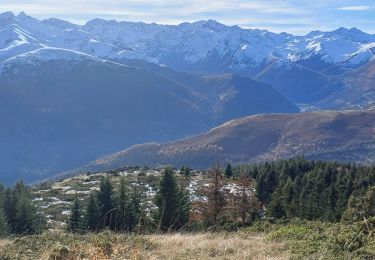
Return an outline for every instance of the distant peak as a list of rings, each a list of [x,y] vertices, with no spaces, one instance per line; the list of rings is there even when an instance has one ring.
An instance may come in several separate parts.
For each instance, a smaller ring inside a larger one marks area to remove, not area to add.
[[[218,29],[226,27],[226,25],[220,23],[215,20],[211,19],[207,20],[201,20],[194,23],[191,24],[193,24],[204,27],[207,27],[211,29]]]
[[[111,19],[113,20],[107,20],[100,18],[95,18],[91,20],[87,22],[86,22],[85,26],[90,25],[106,24],[116,24],[117,22],[118,21]]]
[[[349,30],[352,32],[359,33],[364,33],[364,32],[355,27],[353,27]]]
[[[341,27],[331,32],[332,34],[339,35],[345,35],[358,38],[359,39],[365,38],[368,37],[368,34],[354,27],[349,29],[347,28]]]
[[[9,11],[8,12],[0,13],[0,17],[15,17],[14,13]]]
[[[16,17],[15,16],[13,12],[3,12],[5,13],[1,13],[0,16],[0,20],[12,20]]]
[[[29,17],[31,16],[28,16],[25,12],[21,11],[17,16],[18,18],[22,18]]]
[[[19,13],[16,18],[18,19],[16,20],[36,20],[36,19],[28,15],[24,12],[23,11]]]
[[[310,37],[314,37],[322,34],[325,33],[319,30],[315,30],[310,32],[305,36]]]

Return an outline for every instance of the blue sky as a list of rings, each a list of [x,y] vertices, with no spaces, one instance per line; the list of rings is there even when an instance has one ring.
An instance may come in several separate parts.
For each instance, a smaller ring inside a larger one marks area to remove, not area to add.
[[[214,19],[228,25],[238,25],[245,28],[258,28],[278,32],[284,31],[297,34],[303,34],[312,30],[331,30],[340,27],[356,27],[367,32],[375,33],[375,0],[252,0],[176,0],[172,1],[168,0],[1,0],[0,7],[0,12],[11,11],[15,13],[23,11],[32,16],[39,18],[55,17],[82,24],[88,20],[98,17],[100,18],[132,21],[155,22],[165,24],[177,24],[185,21],[190,22],[205,19]]]

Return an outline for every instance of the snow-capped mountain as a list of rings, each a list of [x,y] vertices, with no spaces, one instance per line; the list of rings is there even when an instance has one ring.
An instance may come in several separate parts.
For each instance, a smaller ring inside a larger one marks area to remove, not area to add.
[[[296,36],[285,33],[278,34],[263,30],[243,29],[237,26],[226,26],[213,20],[184,23],[177,26],[126,22],[120,22],[95,19],[81,26],[57,19],[36,20],[22,12],[18,15],[9,12],[0,14],[0,62],[12,57],[45,47],[68,49],[88,54],[99,58],[120,60],[127,59],[135,59],[164,64],[173,68],[190,71],[237,72],[253,76],[276,59],[286,60],[316,69],[318,59],[319,69],[332,64],[339,64],[343,66],[355,67],[371,60],[375,53],[375,35],[367,34],[355,28],[350,29],[340,28],[331,32],[314,31],[304,36]]]

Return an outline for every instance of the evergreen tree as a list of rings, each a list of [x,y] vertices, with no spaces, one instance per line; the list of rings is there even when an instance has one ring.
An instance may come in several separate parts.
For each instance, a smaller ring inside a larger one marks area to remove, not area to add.
[[[23,191],[19,196],[17,200],[16,207],[16,219],[15,217],[16,223],[15,232],[18,234],[32,234],[37,232],[38,225],[37,220],[37,216],[35,211],[35,207],[32,204],[31,199],[28,194],[24,191]]]
[[[7,224],[6,219],[3,208],[4,208],[4,188],[0,182],[0,236],[2,236],[6,234],[7,232]]]
[[[69,220],[69,231],[73,232],[77,232],[80,230],[81,220],[81,208],[80,203],[77,196],[76,195],[71,208],[71,214]]]
[[[182,228],[187,224],[189,223],[190,212],[191,208],[191,204],[189,198],[189,193],[180,186],[179,189],[178,195],[179,203],[178,211],[177,212],[178,218],[175,225],[175,229],[178,230]]]
[[[4,212],[2,207],[0,207],[0,236],[2,236],[6,234],[8,230],[7,224]],[[1,204],[0,206],[2,206]]]
[[[99,193],[98,194],[98,198],[99,213],[100,227],[108,227],[113,230],[116,229],[116,223],[115,218],[116,214],[113,201],[113,188],[109,178],[110,177],[106,177],[101,180]]]
[[[257,185],[256,183],[256,189],[257,197],[261,202],[265,204],[268,203],[269,198],[270,194],[269,195],[268,189],[266,177],[266,173],[262,172],[258,175]]]
[[[12,189],[9,188],[5,190],[4,199],[4,205],[3,207],[4,213],[8,227],[10,231],[15,233],[16,231],[16,224],[17,226],[16,219],[16,200],[13,194]]]
[[[230,163],[228,163],[225,170],[225,174],[226,178],[232,178],[233,176],[233,172],[232,167]]]
[[[189,177],[191,174],[191,169],[188,167],[182,166],[180,170],[180,174],[182,174],[186,177]]]
[[[90,194],[88,202],[86,208],[84,218],[84,222],[87,229],[91,231],[97,231],[99,222],[99,209],[96,197],[94,194]]]
[[[186,212],[189,207],[189,203],[186,199],[184,194],[177,185],[174,173],[171,168],[166,168],[163,173],[160,183],[160,186],[155,199],[155,203],[158,208],[156,219],[160,230],[177,230],[184,226],[189,221],[186,217]]]
[[[118,198],[117,205],[118,210],[117,215],[117,229],[125,231],[130,231],[131,227],[132,216],[131,215],[132,213],[130,208],[130,204],[129,195],[127,191],[125,178],[123,177],[121,178]]]
[[[9,232],[19,234],[32,234],[37,232],[41,226],[41,218],[36,213],[36,209],[31,200],[31,195],[29,189],[24,185],[23,181],[18,181],[12,189],[10,188],[6,189],[3,196],[3,214],[5,218],[7,227]]]
[[[267,212],[268,216],[280,219],[285,217],[286,213],[285,208],[285,203],[283,195],[281,191],[278,188],[272,196],[271,202],[269,204],[267,208]]]
[[[130,196],[129,215],[128,214],[129,218],[128,217],[127,223],[129,231],[135,231],[140,223],[143,216],[143,212],[141,209],[141,194],[134,188]]]

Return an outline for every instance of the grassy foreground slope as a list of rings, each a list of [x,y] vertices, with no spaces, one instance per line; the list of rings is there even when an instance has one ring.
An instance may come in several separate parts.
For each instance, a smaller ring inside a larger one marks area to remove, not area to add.
[[[375,239],[374,234],[368,233],[363,226],[352,224],[338,224],[318,222],[296,221],[280,221],[276,223],[269,221],[258,222],[252,226],[236,232],[226,233],[182,233],[139,235],[118,234],[109,232],[81,235],[56,232],[33,236],[28,236],[11,240],[0,240],[0,259],[237,259],[375,259]]]

